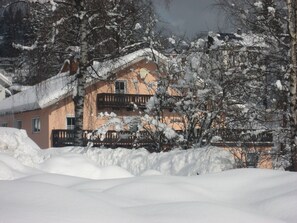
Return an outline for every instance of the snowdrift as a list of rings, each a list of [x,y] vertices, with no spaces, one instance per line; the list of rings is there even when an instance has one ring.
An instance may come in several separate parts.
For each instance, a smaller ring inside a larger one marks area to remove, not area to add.
[[[226,222],[231,223],[295,223],[297,218],[297,174],[283,171],[251,169],[226,170],[232,167],[233,163],[228,154],[213,147],[183,151],[178,150],[167,153],[151,154],[145,150],[107,149],[96,149],[68,148],[41,150],[27,137],[25,132],[19,130],[0,128],[0,222],[11,223],[51,223],[56,222],[79,223],[83,222],[92,223],[116,223],[120,222],[135,223],[178,223],[182,222],[193,223],[199,222],[208,223]],[[224,172],[199,175],[203,173],[220,171]],[[169,176],[171,173],[185,176]]]
[[[0,153],[4,153],[14,157],[26,166],[33,167],[43,171],[81,177],[98,179],[104,176],[109,177],[103,173],[99,173],[101,168],[105,168],[106,172],[110,172],[110,166],[114,166],[114,169],[122,167],[122,171],[127,171],[133,175],[140,175],[154,172],[156,174],[188,176],[215,172],[219,172],[235,168],[235,163],[232,155],[221,148],[214,147],[196,148],[185,150],[173,150],[169,152],[157,153],[150,153],[144,148],[135,150],[120,148],[115,149],[101,148],[81,148],[77,147],[51,148],[44,150],[39,149],[37,145],[29,139],[24,130],[19,130],[11,128],[0,128]],[[76,162],[76,166],[71,165]]]

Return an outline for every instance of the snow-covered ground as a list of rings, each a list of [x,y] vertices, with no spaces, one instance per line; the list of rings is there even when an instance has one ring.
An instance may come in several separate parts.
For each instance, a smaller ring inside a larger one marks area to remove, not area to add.
[[[150,154],[144,150],[108,149],[97,149],[65,148],[42,150],[27,137],[24,131],[7,128],[0,128],[0,223],[45,223],[49,222],[62,223],[81,222],[85,223],[100,222],[158,223],[203,222],[226,222],[230,223],[247,222],[272,223],[288,222],[293,223],[297,222],[297,174],[281,171],[254,169],[242,169],[228,170],[234,168],[234,162],[229,154],[217,148],[213,147],[183,151],[178,150],[167,153]]]

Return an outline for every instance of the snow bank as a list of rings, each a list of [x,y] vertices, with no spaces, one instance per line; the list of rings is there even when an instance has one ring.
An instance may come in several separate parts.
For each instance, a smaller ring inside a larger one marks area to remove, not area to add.
[[[93,179],[105,179],[127,177],[142,175],[175,175],[186,176],[216,172],[232,169],[235,167],[233,156],[229,153],[221,148],[213,147],[199,148],[195,148],[187,150],[173,150],[169,152],[155,153],[150,153],[144,148],[135,150],[120,148],[115,149],[97,148],[63,147],[65,148],[52,148],[45,150],[41,150],[27,135],[25,131],[12,128],[0,128],[0,153],[7,154],[17,159],[20,164],[37,169],[44,172],[68,175]],[[0,174],[0,179],[14,179],[20,176],[14,173],[10,173],[6,176]]]
[[[46,172],[98,179],[102,177],[110,178],[123,176],[126,177],[133,175],[146,175],[150,174],[175,175],[186,176],[224,171],[235,167],[233,156],[228,152],[221,148],[215,147],[195,148],[187,150],[173,150],[169,152],[154,153],[150,153],[144,148],[135,150],[120,148],[115,149],[99,148],[85,148],[75,147],[53,148],[42,150],[28,137],[25,131],[11,128],[0,128],[0,153],[8,154],[17,159],[21,164],[39,169]],[[76,162],[76,166],[71,165]],[[104,172],[101,168],[105,168]]]
[[[62,148],[53,148],[43,151],[45,157],[59,156],[60,158],[64,154],[77,154],[82,155],[88,159],[93,161],[99,167],[117,166],[125,169],[134,175],[148,175],[149,173],[154,174],[187,176],[224,171],[235,167],[235,163],[232,155],[228,152],[221,148],[215,147],[195,148],[187,150],[173,150],[168,152],[154,153],[149,153],[145,148],[137,149],[131,149],[119,148],[115,149],[99,148],[90,148],[88,149],[76,147],[66,147]]]
[[[296,208],[297,202],[297,174],[279,171],[252,169],[243,169],[239,170],[232,170],[219,173],[188,177],[164,176],[148,176],[103,180],[91,180],[67,176],[43,174],[28,176],[21,179],[10,181],[0,181],[0,214],[2,222],[11,223],[39,223],[66,222],[71,223],[86,222],[90,223],[94,222],[111,223],[125,222],[130,223],[138,222],[145,223],[166,223],[195,222],[212,223],[221,222],[236,223],[240,222],[245,223],[295,223],[297,218]]]
[[[28,175],[29,174],[30,175],[40,173],[38,170],[30,168],[22,164],[21,162],[14,158],[8,155],[0,153],[0,180],[11,180],[24,177]]]
[[[90,149],[86,151],[85,155],[96,162],[100,166],[105,167],[103,166],[116,165],[124,168],[135,175],[140,175],[144,172],[150,170],[155,170],[160,172],[165,175],[178,175],[185,176],[209,173],[212,172],[220,172],[229,169],[233,169],[235,166],[232,155],[221,148],[213,147],[208,147],[204,148],[195,148],[187,150],[173,150],[168,152],[154,153],[150,153],[144,149],[131,150],[127,149],[119,148],[115,150],[111,149]]]
[[[127,171],[119,167],[115,166],[111,166],[103,168],[99,168],[95,163],[86,157],[80,154],[73,154],[64,154],[59,156],[55,156],[47,160],[41,164],[39,168],[44,171],[51,173],[55,173],[60,174],[87,178],[92,179],[106,179],[117,178],[130,177],[134,176]]]
[[[178,223],[182,222],[193,223],[199,222],[208,223],[224,222],[233,223],[295,223],[297,218],[297,174],[283,171],[251,169],[230,170],[218,173],[196,175],[201,173],[221,171],[233,167],[233,162],[229,154],[215,147],[199,148],[183,151],[177,150],[166,153],[149,153],[145,150],[110,149],[54,148],[46,150],[41,150],[29,140],[24,131],[0,127],[0,222],[11,223],[44,223],[61,222],[74,223],[87,222],[116,223],[120,222],[135,223]],[[165,176],[165,174],[190,175],[195,176]],[[122,168],[131,172],[142,176],[134,176]]]
[[[22,164],[29,166],[34,166],[39,163],[43,161],[43,159],[41,156],[41,151],[37,144],[30,139],[27,135],[26,131],[13,128],[9,128],[5,127],[4,128],[0,127],[0,153],[4,153],[14,157],[18,159]]]

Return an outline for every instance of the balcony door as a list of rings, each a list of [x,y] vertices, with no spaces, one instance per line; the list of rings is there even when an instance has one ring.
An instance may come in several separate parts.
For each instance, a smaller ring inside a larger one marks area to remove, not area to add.
[[[115,93],[118,94],[126,94],[127,92],[127,82],[124,80],[117,80],[119,81],[115,81]]]

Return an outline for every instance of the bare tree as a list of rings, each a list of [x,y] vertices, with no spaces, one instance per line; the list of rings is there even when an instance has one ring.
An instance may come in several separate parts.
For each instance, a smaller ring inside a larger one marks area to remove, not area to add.
[[[82,137],[83,129],[83,112],[86,80],[89,74],[87,68],[92,66],[94,59],[100,62],[118,57],[147,44],[151,44],[150,33],[153,31],[155,20],[151,1],[107,0],[100,1],[92,0],[78,0],[56,1],[58,0],[38,1],[28,0],[32,14],[32,24],[36,33],[35,38],[30,47],[24,47],[18,44],[14,46],[24,50],[37,57],[33,64],[40,65],[41,63],[60,64],[65,58],[67,50],[74,50],[79,61],[79,68],[75,76],[76,87],[74,98],[76,123],[75,130],[75,144],[81,146],[83,143]],[[43,62],[39,58],[44,58]]]
[[[288,14],[289,27],[290,43],[290,60],[291,64],[290,75],[290,107],[291,123],[290,127],[291,137],[290,149],[292,154],[291,161],[293,165],[293,169],[297,172],[297,5],[296,1],[292,0],[287,0]]]

